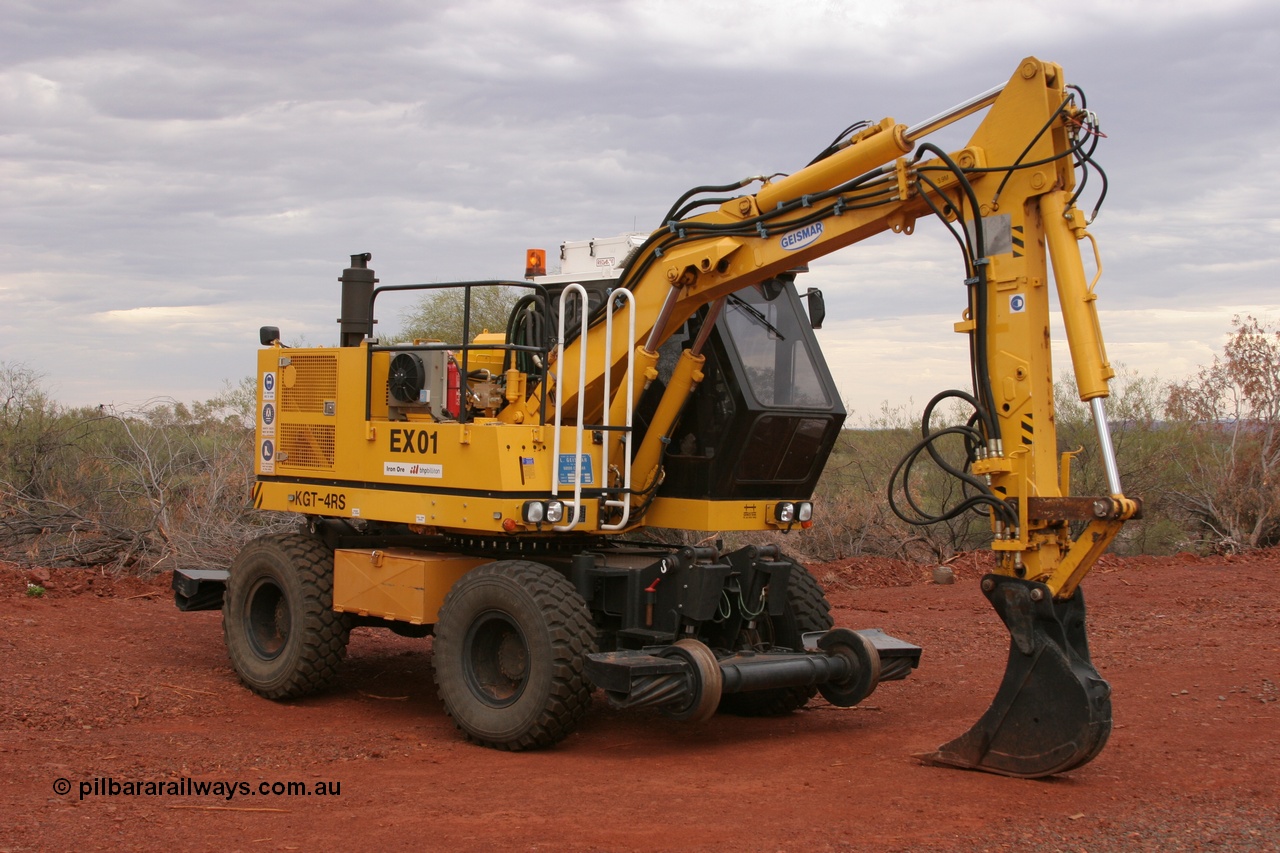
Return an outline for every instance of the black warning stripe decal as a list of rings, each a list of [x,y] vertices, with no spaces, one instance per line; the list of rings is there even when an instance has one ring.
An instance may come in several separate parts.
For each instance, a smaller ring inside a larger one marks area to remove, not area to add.
[[[261,482],[255,482],[252,487],[251,492],[252,502],[254,509],[261,509],[263,502],[263,486]]]
[[[266,483],[280,483],[292,485],[307,485],[325,487],[331,489],[360,489],[372,491],[434,495],[449,495],[465,497],[496,498],[516,500],[535,499],[546,499],[546,491],[524,490],[496,490],[430,486],[418,486],[397,482],[387,483],[374,481],[340,480],[321,478],[274,475],[261,475],[259,485]],[[583,488],[583,499],[598,499],[604,496],[601,489]],[[610,490],[610,495],[625,494],[628,490]]]
[[[1022,257],[1021,249],[1024,248],[1025,243],[1021,235],[1024,233],[1024,226],[1013,226],[1012,229],[1013,232],[1012,241],[1014,248],[1013,257]]]
[[[1029,446],[1033,444],[1034,428],[1032,421],[1033,415],[1030,413],[1026,413],[1021,422],[1022,433],[1021,438],[1021,444]]]

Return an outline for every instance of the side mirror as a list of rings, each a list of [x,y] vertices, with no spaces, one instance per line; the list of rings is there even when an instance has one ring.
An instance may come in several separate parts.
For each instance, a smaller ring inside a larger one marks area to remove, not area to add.
[[[260,329],[260,344],[265,347],[272,345],[280,339],[280,332],[278,327],[270,326],[262,326]]]
[[[811,327],[814,329],[821,329],[826,314],[824,297],[821,290],[810,288],[805,294],[808,305],[808,311]]]

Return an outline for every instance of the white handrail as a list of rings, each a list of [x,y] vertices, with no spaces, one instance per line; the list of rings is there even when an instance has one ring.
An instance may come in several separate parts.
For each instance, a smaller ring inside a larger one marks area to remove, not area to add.
[[[599,524],[602,530],[620,530],[625,528],[629,521],[631,505],[630,496],[632,469],[632,433],[634,402],[634,386],[631,378],[634,365],[634,355],[636,346],[635,321],[636,314],[634,296],[629,289],[620,289],[608,295],[609,303],[606,313],[606,329],[603,425],[605,429],[601,468],[602,472],[602,488],[607,488],[609,472],[609,450],[613,443],[608,427],[610,427],[612,358],[614,309],[619,305],[614,300],[621,296],[628,308],[627,353],[626,369],[622,379],[626,389],[626,399],[624,423],[623,495],[622,499],[604,499],[604,506],[618,508],[622,511],[621,520],[615,524]]]
[[[566,305],[570,294],[577,294],[581,304],[579,338],[579,366],[577,396],[576,443],[573,465],[574,500],[565,502],[571,511],[567,523],[553,526],[556,531],[570,531],[578,525],[582,486],[583,423],[585,411],[585,386],[587,358],[588,306],[586,289],[580,284],[572,282],[561,291],[558,314],[558,338],[557,345],[553,453],[555,466],[552,478],[552,497],[558,497],[560,481],[562,407],[564,395],[562,385],[565,339]]]

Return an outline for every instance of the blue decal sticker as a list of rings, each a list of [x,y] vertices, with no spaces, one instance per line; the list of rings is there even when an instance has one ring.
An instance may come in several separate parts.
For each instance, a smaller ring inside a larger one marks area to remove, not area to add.
[[[574,485],[574,462],[575,454],[560,454],[558,460],[558,484],[563,485]],[[580,458],[579,468],[582,485],[593,485],[593,477],[592,458],[584,453]]]

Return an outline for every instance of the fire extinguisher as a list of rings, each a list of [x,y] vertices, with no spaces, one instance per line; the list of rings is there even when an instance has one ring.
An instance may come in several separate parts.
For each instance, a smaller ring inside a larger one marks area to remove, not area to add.
[[[461,415],[461,394],[460,371],[454,358],[451,353],[447,365],[447,386],[446,399],[449,410],[456,416]]]

